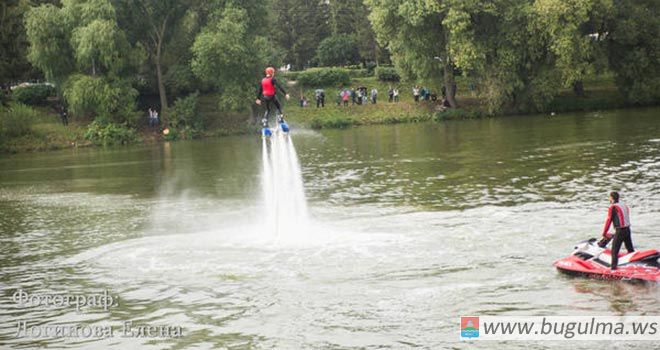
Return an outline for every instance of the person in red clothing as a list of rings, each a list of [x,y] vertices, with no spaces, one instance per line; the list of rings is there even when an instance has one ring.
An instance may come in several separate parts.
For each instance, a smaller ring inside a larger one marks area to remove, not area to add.
[[[607,232],[612,224],[615,229],[615,234],[613,237],[612,249],[611,254],[612,259],[611,264],[611,270],[616,270],[618,263],[618,254],[622,243],[624,243],[628,252],[629,253],[634,252],[634,249],[631,237],[630,224],[630,211],[627,205],[619,201],[619,193],[614,191],[610,193],[609,199],[611,204],[608,210],[607,217],[603,231],[603,237],[607,239]]]
[[[266,111],[262,123],[264,127],[268,127],[268,119],[273,105],[277,110],[277,116],[278,122],[282,123],[284,121],[281,106],[276,96],[277,90],[278,88],[284,94],[287,101],[290,97],[278,81],[274,78],[275,70],[272,66],[265,69],[265,76],[258,87],[256,99],[256,104],[261,105],[263,100],[266,105]]]

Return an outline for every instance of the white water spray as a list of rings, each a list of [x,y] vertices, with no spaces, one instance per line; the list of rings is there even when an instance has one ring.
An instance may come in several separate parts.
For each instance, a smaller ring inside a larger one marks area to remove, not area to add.
[[[308,216],[306,200],[304,192],[301,170],[296,151],[290,136],[278,129],[269,139],[264,138],[262,142],[262,159],[263,163],[262,176],[262,186],[263,190],[266,232],[273,235],[277,239],[294,237],[303,232],[307,225]]]

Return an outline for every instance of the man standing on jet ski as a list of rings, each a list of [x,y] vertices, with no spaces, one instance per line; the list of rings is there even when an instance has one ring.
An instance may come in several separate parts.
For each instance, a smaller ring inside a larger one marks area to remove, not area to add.
[[[630,253],[634,252],[630,228],[630,211],[627,205],[619,201],[619,193],[615,191],[610,193],[609,199],[611,204],[608,210],[607,217],[603,231],[603,236],[606,240],[608,238],[607,233],[611,224],[615,229],[615,235],[613,236],[613,240],[611,252],[611,270],[616,270],[618,263],[618,254],[622,243],[624,243],[629,254]]]
[[[275,71],[274,67],[267,67],[265,70],[265,76],[258,87],[256,99],[256,104],[261,105],[263,99],[266,105],[266,113],[264,118],[262,119],[263,127],[268,127],[268,118],[270,114],[272,105],[276,108],[278,113],[277,117],[279,123],[284,122],[282,114],[281,106],[276,96],[277,90],[278,89],[284,93],[287,100],[289,99],[289,96],[284,89],[274,77]]]

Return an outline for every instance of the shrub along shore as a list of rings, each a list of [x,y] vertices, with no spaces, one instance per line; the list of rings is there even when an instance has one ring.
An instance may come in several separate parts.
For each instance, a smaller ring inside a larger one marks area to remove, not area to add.
[[[14,93],[7,106],[0,107],[0,152],[11,153],[81,147],[155,142],[243,134],[258,133],[259,127],[255,122],[260,116],[250,116],[250,112],[223,113],[217,109],[217,94],[193,95],[177,101],[170,111],[171,118],[168,126],[148,127],[147,112],[132,126],[88,120],[69,119],[67,126],[63,125],[58,109],[58,102],[51,97],[44,96],[45,88],[38,88],[34,90],[38,96],[24,92]],[[362,70],[355,70],[343,77],[326,76],[309,72],[293,72],[278,76],[286,85],[291,99],[285,102],[282,96],[286,118],[294,127],[319,129],[324,128],[344,128],[357,125],[408,123],[480,118],[487,116],[480,107],[477,91],[471,90],[470,81],[457,80],[459,108],[442,109],[440,87],[417,84],[420,88],[425,87],[438,96],[438,100],[415,102],[412,95],[412,83],[395,81],[399,78],[390,71],[378,72],[373,76]],[[615,86],[612,75],[603,75],[584,81],[584,94],[578,97],[571,89],[562,92],[543,113],[555,113],[623,108],[629,107]],[[342,105],[339,94],[342,89],[355,89],[365,86],[369,94],[372,88],[378,89],[377,103]],[[325,107],[316,108],[315,90],[320,88],[325,92]],[[388,102],[388,91],[390,87],[399,89],[399,102]],[[535,111],[508,109],[501,115],[540,113]],[[307,106],[300,107],[302,98],[307,99]],[[162,132],[166,128],[171,132],[166,135]],[[260,109],[255,109],[254,113],[261,114]]]

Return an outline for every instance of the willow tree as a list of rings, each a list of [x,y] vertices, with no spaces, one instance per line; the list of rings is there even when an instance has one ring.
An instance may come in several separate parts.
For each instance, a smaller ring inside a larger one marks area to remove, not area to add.
[[[74,115],[99,116],[105,120],[130,121],[134,118],[134,108],[137,92],[129,85],[129,67],[133,52],[122,30],[118,27],[114,8],[108,0],[62,0],[62,8],[48,4],[33,8],[26,14],[26,25],[27,37],[30,44],[28,58],[32,64],[42,70],[48,79],[56,83],[60,92],[68,103],[71,111]]]

